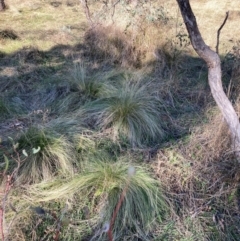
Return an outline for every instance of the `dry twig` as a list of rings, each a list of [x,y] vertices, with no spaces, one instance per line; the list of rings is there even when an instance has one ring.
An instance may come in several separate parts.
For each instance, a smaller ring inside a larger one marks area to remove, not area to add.
[[[222,24],[218,30],[217,33],[217,42],[216,49],[216,53],[219,54],[219,44],[220,32],[221,30],[225,24],[227,20],[229,15],[229,12],[230,11],[226,12],[226,16]]]

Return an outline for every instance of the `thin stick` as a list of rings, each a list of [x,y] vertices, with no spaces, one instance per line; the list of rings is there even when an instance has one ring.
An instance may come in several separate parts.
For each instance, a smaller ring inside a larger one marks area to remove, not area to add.
[[[1,239],[4,241],[5,240],[4,236],[3,223],[3,219],[4,211],[2,207],[0,209],[0,225]]]
[[[216,53],[219,54],[219,44],[220,32],[221,30],[225,24],[227,20],[229,15],[229,12],[230,11],[226,12],[226,16],[222,24],[218,30],[217,33],[217,42],[216,49]]]
[[[85,13],[85,15],[90,23],[91,25],[93,23],[91,17],[90,11],[88,5],[88,1],[86,0],[80,0],[81,3]]]
[[[115,8],[116,6],[120,1],[121,0],[117,0],[114,4],[112,0],[112,6],[111,7],[113,8],[111,16],[112,22],[113,24],[114,22],[113,18],[115,13]]]
[[[113,241],[113,238],[112,231],[114,223],[120,208],[123,202],[126,195],[126,193],[130,183],[130,178],[129,178],[127,183],[121,194],[120,198],[115,209],[111,220],[110,225],[108,232],[108,237],[109,241]]]

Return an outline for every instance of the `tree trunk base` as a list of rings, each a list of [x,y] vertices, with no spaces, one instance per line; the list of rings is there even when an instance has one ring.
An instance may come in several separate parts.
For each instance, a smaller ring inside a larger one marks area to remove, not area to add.
[[[240,164],[240,142],[235,140],[232,138],[232,150],[236,159],[239,164]]]

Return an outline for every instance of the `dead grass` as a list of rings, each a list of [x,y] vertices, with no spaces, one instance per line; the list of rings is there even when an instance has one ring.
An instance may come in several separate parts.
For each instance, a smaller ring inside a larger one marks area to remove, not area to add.
[[[141,68],[141,60],[144,55],[144,51],[140,51],[134,44],[131,40],[131,36],[125,35],[121,30],[116,28],[114,25],[111,25],[106,27],[102,26],[98,26],[88,30],[85,35],[86,50],[85,55],[92,57],[96,61],[102,62],[108,59],[112,63],[116,65],[120,65],[126,67],[132,66],[137,68]]]
[[[72,45],[77,43],[81,38],[83,32],[78,30],[84,28],[85,19],[78,1],[70,1],[62,3],[57,9],[47,1],[41,1],[43,2],[35,1],[28,2],[22,1],[13,1],[9,0],[5,2],[9,6],[9,10],[0,15],[0,30],[6,28],[5,22],[14,22],[14,26],[12,30],[19,36],[20,40],[15,42],[7,41],[1,45],[0,50],[6,53],[11,53],[17,51],[18,49],[32,45],[40,50],[47,50],[58,44],[67,44]]]
[[[169,194],[173,198],[173,202],[175,213],[175,219],[176,237],[184,236],[191,240],[237,240],[239,222],[236,215],[239,211],[239,177],[240,179],[239,165],[232,154],[230,143],[230,136],[224,120],[218,110],[213,110],[207,113],[208,118],[208,123],[202,125],[194,129],[187,140],[179,142],[174,146],[158,151],[156,158],[152,165],[154,171],[157,178],[164,182],[164,185]]]

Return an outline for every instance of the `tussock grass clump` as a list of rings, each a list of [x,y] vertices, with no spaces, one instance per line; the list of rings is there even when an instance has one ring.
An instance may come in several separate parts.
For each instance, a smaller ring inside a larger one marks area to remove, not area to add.
[[[104,91],[108,90],[109,84],[108,78],[98,73],[97,75],[91,75],[91,76],[87,74],[87,70],[85,66],[81,64],[75,64],[74,68],[72,72],[72,76],[71,81],[72,85],[71,89],[72,89],[76,91],[80,93],[78,94],[84,94],[84,96],[90,98],[95,99],[100,96],[104,93]]]
[[[105,72],[101,70],[99,71],[93,71],[89,66],[82,63],[76,63],[72,69],[71,69],[67,78],[68,82],[66,86],[62,88],[62,92],[66,95],[62,97],[62,101],[56,104],[57,108],[60,113],[65,112],[75,111],[81,109],[84,104],[90,101],[95,100],[104,96],[108,96],[116,87],[117,83],[121,80],[125,73],[124,71],[120,70],[107,71]]]
[[[56,174],[61,175],[71,174],[73,170],[74,157],[73,150],[70,143],[62,136],[56,135],[55,133],[42,129],[32,127],[22,134],[18,141],[20,150],[25,150],[28,155],[26,159],[22,164],[20,170],[19,178],[20,182],[26,182],[35,183],[41,180],[45,180],[53,178]],[[33,148],[40,149],[37,153],[33,154]]]
[[[66,198],[76,193],[81,193],[83,197],[91,197],[91,205],[93,210],[101,215],[97,218],[99,227],[102,227],[105,222],[110,222],[112,216],[116,206],[119,201],[122,192],[125,190],[126,194],[114,224],[113,231],[115,238],[114,240],[123,240],[123,237],[137,235],[147,241],[149,233],[163,217],[166,210],[166,203],[158,183],[149,175],[143,167],[137,167],[134,175],[130,177],[128,173],[129,164],[120,160],[117,162],[111,162],[104,160],[94,162],[88,163],[84,172],[67,181],[56,180],[55,182],[42,183],[37,185],[30,191],[37,200],[47,201]],[[92,240],[97,240],[100,236],[96,235],[96,239]]]
[[[98,25],[93,28],[90,28],[85,34],[85,45],[86,45],[84,54],[99,62],[105,61],[110,63],[116,65],[127,67],[134,67],[139,68],[142,64],[141,57],[145,58],[142,50],[136,48],[136,47],[131,39],[134,39],[130,36],[126,36],[125,32],[117,28],[116,25],[102,26]]]
[[[165,135],[161,123],[161,106],[160,102],[155,96],[150,84],[141,85],[140,82],[125,81],[120,88],[114,90],[108,97],[99,99],[89,104],[88,109],[97,120],[97,125],[102,129],[112,128],[113,132],[113,138],[116,139],[122,135],[127,136],[132,145],[140,145],[156,138],[161,138]]]

